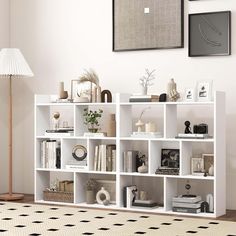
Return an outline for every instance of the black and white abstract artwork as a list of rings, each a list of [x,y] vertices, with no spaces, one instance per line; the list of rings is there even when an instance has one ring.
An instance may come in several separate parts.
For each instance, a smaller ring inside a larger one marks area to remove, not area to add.
[[[189,57],[199,56],[203,56],[226,55],[231,55],[231,11],[224,11],[222,12],[214,12],[191,14],[189,16]]]

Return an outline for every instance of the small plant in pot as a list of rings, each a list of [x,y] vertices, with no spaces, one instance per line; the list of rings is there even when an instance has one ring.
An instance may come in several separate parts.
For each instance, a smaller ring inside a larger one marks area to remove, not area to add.
[[[86,183],[86,203],[89,204],[94,204],[95,202],[95,191],[97,187],[97,183],[96,180],[92,179],[88,179],[88,181]]]
[[[99,120],[102,116],[103,110],[99,109],[98,111],[87,110],[89,109],[87,108],[84,109],[84,115],[83,113],[84,119],[84,125],[85,123],[88,127],[88,131],[93,133],[97,133],[99,129]]]

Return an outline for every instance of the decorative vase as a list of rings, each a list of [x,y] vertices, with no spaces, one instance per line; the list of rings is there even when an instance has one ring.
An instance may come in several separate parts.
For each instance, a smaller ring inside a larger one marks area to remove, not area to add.
[[[138,172],[141,173],[147,173],[148,172],[148,168],[145,164],[144,162],[142,165],[143,166],[138,167]]]
[[[214,174],[214,167],[212,163],[208,170],[208,174],[211,176],[215,175]]]
[[[86,203],[89,204],[94,204],[95,202],[95,195],[93,190],[87,190],[86,193]]]
[[[148,87],[146,86],[142,86],[141,95],[147,95],[147,93]]]
[[[64,82],[60,82],[59,87],[59,98],[62,99],[67,99],[68,97],[68,92],[64,90]]]
[[[94,126],[96,125],[92,124],[89,124],[88,127],[88,131],[91,133],[97,133],[98,132],[98,128]]]
[[[97,193],[96,196],[96,200],[98,204],[101,204],[108,205],[110,201],[110,195],[108,191],[104,189],[106,188],[102,187],[101,188]]]
[[[107,136],[110,137],[115,137],[116,135],[116,123],[115,114],[110,114],[109,120],[108,123],[108,127]]]
[[[142,128],[144,125],[144,123],[140,120],[139,119],[137,123],[134,124],[136,125],[138,129],[137,128],[137,132],[142,132]]]
[[[95,87],[97,88],[97,95],[96,93],[97,97],[96,102],[99,103],[101,103],[101,87],[99,86]]]

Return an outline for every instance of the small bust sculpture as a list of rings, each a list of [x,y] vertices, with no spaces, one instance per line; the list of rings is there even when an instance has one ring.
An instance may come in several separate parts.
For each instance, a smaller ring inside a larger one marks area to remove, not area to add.
[[[185,126],[185,130],[184,133],[187,134],[191,134],[192,132],[191,131],[190,122],[189,121],[185,121],[185,123],[184,123],[186,127]]]

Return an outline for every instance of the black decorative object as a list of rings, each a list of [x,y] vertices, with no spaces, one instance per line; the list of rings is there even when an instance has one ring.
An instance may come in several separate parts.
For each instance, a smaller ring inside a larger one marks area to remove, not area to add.
[[[101,94],[101,100],[104,104],[106,101],[107,103],[111,103],[112,101],[112,93],[108,90],[103,90]]]
[[[87,156],[87,150],[84,146],[80,145],[77,145],[73,148],[72,153],[73,158],[77,160],[78,161],[83,161]]]
[[[169,1],[163,0],[147,0],[143,1],[131,0],[113,0],[113,51],[147,50],[150,49],[177,48],[182,48],[184,45],[183,29],[184,21],[184,0],[173,0]]]
[[[209,205],[205,200],[203,203],[202,201],[201,208],[201,212],[209,213]]]
[[[184,123],[186,127],[185,128],[185,132],[183,133],[187,134],[191,134],[192,132],[191,131],[190,122],[189,121],[185,121],[185,123]]]
[[[194,125],[193,130],[194,133],[197,134],[208,134],[208,125],[206,124],[202,124],[204,123],[198,125]]]
[[[192,57],[203,56],[226,55],[231,55],[231,11],[222,11],[220,12],[212,12],[192,14],[189,15],[189,56]]]
[[[165,93],[161,94],[160,94],[159,98],[159,102],[166,102],[167,100],[167,94]]]

